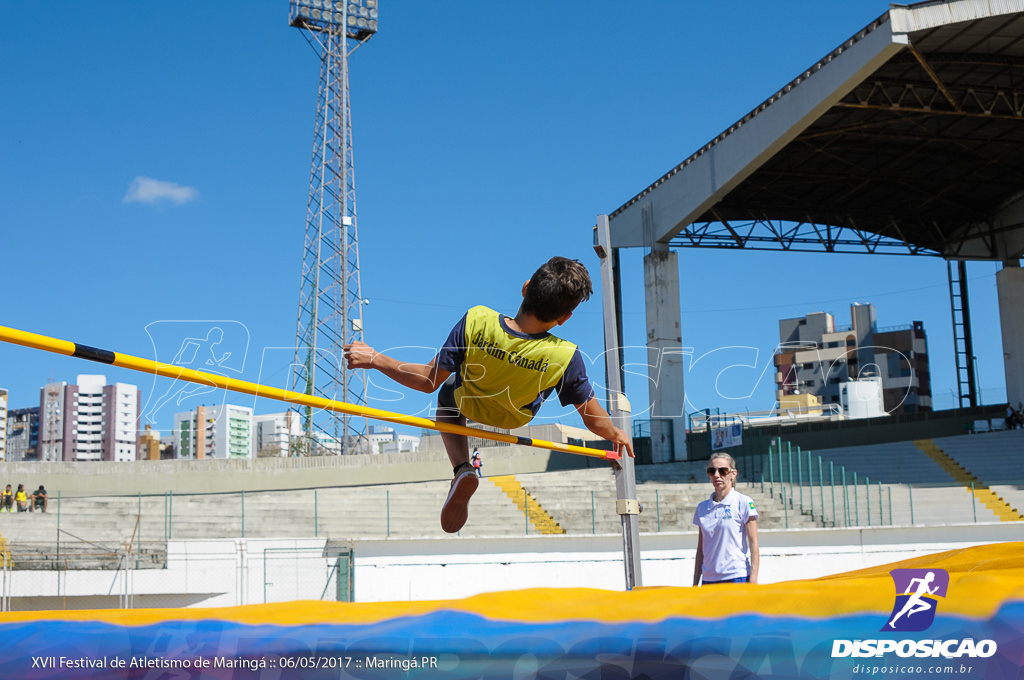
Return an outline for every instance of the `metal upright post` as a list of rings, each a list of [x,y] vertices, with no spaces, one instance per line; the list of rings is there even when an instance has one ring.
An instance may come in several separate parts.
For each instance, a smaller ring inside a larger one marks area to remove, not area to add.
[[[524,534],[528,535],[529,531],[529,509],[527,492],[525,488],[523,489],[524,511],[525,525],[524,530]]]
[[[614,424],[627,433],[631,433],[629,402],[625,399],[622,368],[622,345],[619,321],[619,307],[620,293],[617,251],[611,245],[609,218],[605,215],[599,215],[594,230],[594,247],[601,263],[601,267],[607,388],[608,392],[608,410]],[[615,507],[621,519],[623,539],[625,582],[627,591],[642,585],[641,566],[639,544],[639,504],[636,498],[634,460],[627,455],[623,455],[615,471],[617,499]]]
[[[814,510],[813,477],[812,457],[810,451],[807,451],[807,457],[808,463],[807,467],[808,477],[808,492],[810,507],[811,518],[813,522]]]
[[[854,526],[860,526],[859,517],[859,499],[857,477],[857,472],[853,470],[852,486],[854,501],[854,509],[855,513],[854,518]]]
[[[870,492],[869,477],[865,475],[866,502],[867,522],[867,526],[871,527],[871,519],[870,496]]]
[[[834,465],[834,461],[829,461],[830,475],[830,480],[831,496],[833,516],[833,527],[837,526],[837,520],[835,498],[835,484]]]
[[[60,537],[61,533],[60,526],[61,498],[61,490],[58,489],[57,504],[57,516],[56,551],[57,563],[60,564]],[[58,587],[59,585],[59,572],[58,574]]]
[[[822,463],[822,459],[820,455],[818,457],[818,464],[820,496],[820,501],[823,525],[824,525],[825,512],[824,491],[824,483]]]
[[[788,508],[787,499],[784,485],[780,485],[780,494],[783,504],[784,510],[785,524],[785,528],[789,529]]]
[[[788,499],[791,506],[793,502],[793,472],[792,447],[790,442],[787,442],[787,460],[788,468],[789,488]],[[780,461],[780,472],[781,470],[781,459]]]
[[[802,456],[800,447],[797,445],[797,480],[799,491],[799,506],[801,514],[803,510],[803,483]]]
[[[765,482],[764,463],[764,454],[759,454],[760,477],[761,493],[764,493]]]
[[[841,481],[843,490],[842,493],[844,512],[844,526],[849,527],[850,525],[849,500],[847,484],[846,479],[845,466],[841,466]]]

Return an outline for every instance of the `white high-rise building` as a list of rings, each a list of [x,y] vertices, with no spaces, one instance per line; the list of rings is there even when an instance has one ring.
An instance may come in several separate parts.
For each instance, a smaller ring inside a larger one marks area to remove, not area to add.
[[[370,425],[368,437],[371,453],[389,453],[412,452],[417,451],[420,443],[420,438],[416,436],[397,433],[393,427],[380,425]]]
[[[175,457],[181,459],[226,458],[251,458],[254,452],[253,441],[253,417],[251,408],[228,404],[212,406],[199,406],[194,411],[175,414],[172,435],[175,451]]]
[[[39,432],[40,461],[134,461],[137,456],[137,435],[140,406],[140,392],[136,386],[120,383],[108,385],[104,375],[78,375],[77,384],[51,383],[41,389]]]
[[[103,426],[103,391],[106,381],[105,376],[89,375],[80,375],[77,379],[77,403],[72,405],[71,409],[77,409],[76,416],[73,420],[72,437],[69,443],[73,460],[101,460]]]
[[[290,445],[294,438],[302,437],[302,428],[299,416],[294,410],[281,413],[253,416],[255,436],[255,450],[257,456],[276,457],[286,457],[290,455]]]

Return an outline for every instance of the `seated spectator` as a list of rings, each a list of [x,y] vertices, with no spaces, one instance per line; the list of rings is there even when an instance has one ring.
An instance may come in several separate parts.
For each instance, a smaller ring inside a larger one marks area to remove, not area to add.
[[[14,494],[12,490],[11,484],[7,484],[5,489],[0,496],[0,512],[5,512],[9,513],[13,511],[14,503]]]
[[[15,496],[15,503],[16,503],[18,512],[26,512],[28,509],[28,496],[24,488],[24,484],[19,484]]]
[[[1024,416],[1018,411],[1008,404],[1006,408],[1006,416],[1005,418],[1006,428],[1010,430],[1020,428],[1024,428]]]
[[[47,512],[48,502],[48,498],[47,493],[42,483],[37,490],[31,495],[32,503],[30,507],[30,512],[40,508],[43,513]]]

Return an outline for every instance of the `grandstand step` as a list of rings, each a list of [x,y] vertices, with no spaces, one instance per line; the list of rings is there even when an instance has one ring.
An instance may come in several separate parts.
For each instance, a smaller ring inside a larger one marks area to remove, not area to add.
[[[50,497],[50,513],[0,513],[0,533],[25,560],[46,563],[46,555],[56,555],[58,534],[62,555],[78,554],[88,564],[88,550],[118,552],[130,541],[148,546],[153,540],[240,537],[250,537],[325,537],[338,540],[389,537],[446,537],[437,517],[450,483],[441,481],[346,487],[219,494],[100,497]],[[817,462],[812,468],[814,485],[808,484],[806,468],[799,484],[760,483],[757,461],[740,461],[741,476],[736,489],[754,499],[761,529],[791,529],[816,526],[923,525],[998,521],[997,514],[949,476],[911,442],[869,447],[851,447],[820,452],[826,479],[829,461],[836,471],[836,486],[819,484]],[[609,466],[516,475],[522,489],[568,534],[621,534],[621,518],[615,513],[615,477]],[[636,496],[644,511],[637,517],[641,533],[694,532],[693,510],[712,493],[704,469],[706,461],[636,466]],[[1024,505],[1023,473],[1024,430],[935,439],[936,445],[1016,511]],[[469,520],[458,536],[515,536],[538,533],[514,501],[486,478],[471,502]],[[845,496],[839,472],[844,465],[847,473]],[[852,488],[853,471],[857,473],[858,487]]]

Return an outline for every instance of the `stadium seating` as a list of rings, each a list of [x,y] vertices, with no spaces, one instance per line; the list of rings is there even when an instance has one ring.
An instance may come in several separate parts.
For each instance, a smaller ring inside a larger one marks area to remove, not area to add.
[[[449,487],[446,480],[397,484],[221,494],[179,494],[147,497],[113,496],[51,499],[49,513],[0,514],[0,536],[6,539],[17,568],[49,568],[77,565],[110,568],[130,552],[135,567],[160,566],[169,539],[304,537],[320,536],[343,541],[364,538],[444,537],[437,514]],[[762,529],[994,522],[999,518],[913,442],[812,451],[814,464],[791,483],[779,484],[778,471],[763,476],[753,459],[740,461],[739,490],[755,499]],[[515,475],[511,494],[526,493],[560,532],[571,534],[616,534],[622,529],[616,510],[615,476],[610,467],[601,467]],[[702,461],[636,467],[640,532],[691,532],[694,507],[711,493]],[[977,478],[977,487],[987,485],[1018,511],[1024,507],[1024,430],[936,439],[933,444]],[[458,536],[512,536],[540,533],[540,523],[525,516],[519,502],[485,477],[471,505],[470,520]],[[817,474],[819,455],[825,484]]]

